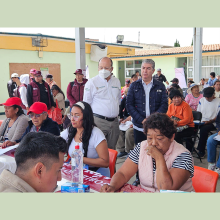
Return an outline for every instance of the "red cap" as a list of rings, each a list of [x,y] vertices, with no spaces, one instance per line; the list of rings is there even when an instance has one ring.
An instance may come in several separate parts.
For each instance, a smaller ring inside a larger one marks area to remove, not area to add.
[[[8,99],[7,98],[6,102],[1,104],[1,105],[10,106],[16,105],[20,106],[22,102],[20,98],[16,97],[13,97]]]
[[[75,149],[79,149],[79,145],[77,145],[76,144]]]
[[[34,76],[38,76],[42,75],[41,71],[35,71],[37,72],[33,73]]]
[[[41,114],[41,113],[49,111],[47,109],[47,105],[45,103],[39,102],[34,102],[36,103],[32,104],[27,114],[28,114],[32,112],[36,114]]]
[[[30,73],[34,73],[33,74],[36,72],[36,69],[32,69],[31,68]]]
[[[76,74],[78,73],[83,75],[82,70],[83,69],[78,69],[73,73]]]

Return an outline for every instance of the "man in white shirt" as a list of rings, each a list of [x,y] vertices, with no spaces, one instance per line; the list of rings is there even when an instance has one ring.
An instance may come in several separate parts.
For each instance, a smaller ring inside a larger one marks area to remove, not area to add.
[[[220,108],[220,100],[219,98],[215,98],[214,92],[214,88],[212,87],[208,87],[203,90],[203,95],[204,97],[200,99],[199,104],[197,110],[198,111],[202,113],[202,120],[200,121],[204,122],[204,124],[200,126],[200,136],[198,146],[197,148],[199,151],[200,158],[204,158],[205,154],[205,149],[208,137],[209,132],[216,129],[214,124],[216,120],[216,118]]]
[[[119,123],[118,121],[119,107],[121,100],[121,86],[120,82],[117,78],[112,76],[112,72],[113,68],[111,59],[107,57],[103,57],[99,62],[98,67],[99,74],[96,76],[88,80],[89,81],[85,84],[83,100],[84,101],[90,104],[93,111],[95,123],[99,129],[103,132],[106,138],[108,144],[108,148],[116,149],[116,145],[119,135]]]

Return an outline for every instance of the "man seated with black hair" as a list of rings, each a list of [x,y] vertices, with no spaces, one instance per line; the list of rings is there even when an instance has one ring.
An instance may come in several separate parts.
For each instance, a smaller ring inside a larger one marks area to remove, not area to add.
[[[207,83],[209,86],[214,86],[214,84],[217,79],[216,77],[215,79],[215,72],[211,72],[210,75],[210,77]]]
[[[13,141],[7,141],[2,144],[3,149],[5,147],[14,145],[20,142],[27,133],[31,132],[35,132],[42,131],[51,133],[58,136],[60,135],[60,130],[58,124],[50,118],[48,116],[47,111],[47,107],[45,103],[39,102],[35,102],[30,108],[27,114],[28,114],[31,119],[31,121],[29,121],[29,124],[21,138],[17,140]]]
[[[30,132],[25,136],[16,150],[15,155],[15,159],[17,167],[15,174],[12,173],[8,170],[4,170],[0,176],[0,192],[52,192],[56,189],[57,185],[57,181],[61,181],[61,170],[63,165],[64,159],[64,155],[67,151],[67,146],[66,141],[62,138],[51,134],[46,132]]]

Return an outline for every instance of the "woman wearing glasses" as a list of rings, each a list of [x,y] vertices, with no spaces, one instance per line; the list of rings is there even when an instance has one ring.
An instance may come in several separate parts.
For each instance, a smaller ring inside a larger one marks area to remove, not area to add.
[[[28,117],[24,115],[24,113],[20,105],[22,103],[20,98],[16,97],[8,98],[6,102],[1,104],[2,105],[4,105],[6,118],[3,122],[0,128],[0,134],[1,138],[0,142],[3,143],[2,145],[4,148],[5,142],[9,140],[13,142],[14,141],[17,139],[21,138],[21,137],[25,130],[28,124]]]
[[[65,139],[68,145],[68,152],[70,156],[74,150],[76,143],[78,143],[84,155],[83,159],[83,163],[88,165],[90,170],[100,173],[105,176],[110,177],[110,172],[108,167],[109,165],[109,156],[107,143],[104,135],[102,131],[98,128],[96,126],[94,122],[93,113],[91,108],[89,104],[85,102],[78,102],[72,106],[71,115],[71,123],[69,127],[61,133],[61,137]]]
[[[31,120],[28,122],[28,126],[26,126],[26,129],[21,138],[14,141],[6,141],[3,145],[3,147],[15,145],[15,144],[20,142],[25,135],[30,132],[35,132],[42,131],[51,133],[58,136],[60,135],[60,130],[58,124],[48,117],[47,112],[47,106],[45,103],[39,102],[35,102],[30,108],[27,114],[28,114]]]

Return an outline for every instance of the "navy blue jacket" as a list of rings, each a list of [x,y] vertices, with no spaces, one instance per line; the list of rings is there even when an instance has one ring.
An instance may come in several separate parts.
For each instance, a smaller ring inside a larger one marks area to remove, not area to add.
[[[143,127],[142,121],[146,118],[146,114],[145,110],[146,110],[145,104],[146,106],[145,91],[142,82],[142,78],[131,84],[128,91],[126,103],[127,109],[132,118],[132,121],[134,125],[140,128],[144,128]],[[164,113],[166,113],[168,109],[168,100],[165,87],[164,84],[154,79],[153,78],[153,83],[152,87],[150,91],[149,99],[150,113],[151,114],[155,112]]]
[[[60,135],[60,130],[58,125],[57,122],[53,121],[51,118],[47,117],[47,119],[43,121],[43,122],[40,129],[39,130],[39,131],[48,132],[58,136]],[[19,143],[27,133],[29,133],[33,124],[33,122],[31,121],[27,122],[29,123],[28,128],[27,126],[26,130],[22,136],[19,140],[16,140],[16,143]]]

